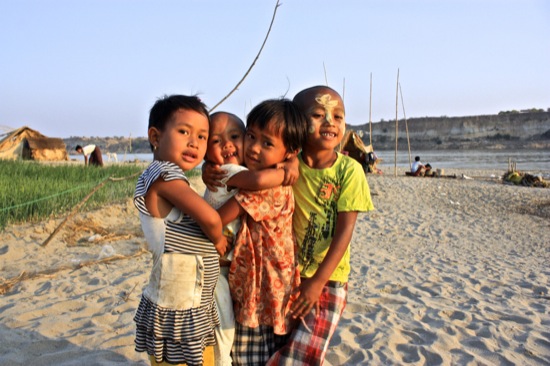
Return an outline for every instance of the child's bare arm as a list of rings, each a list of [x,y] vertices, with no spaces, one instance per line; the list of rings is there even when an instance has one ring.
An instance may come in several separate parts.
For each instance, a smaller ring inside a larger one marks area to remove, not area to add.
[[[201,228],[204,233],[214,244],[216,248],[222,256],[225,252],[227,244],[226,238],[222,233],[222,224],[221,219],[217,212],[185,182],[182,180],[165,181],[160,179],[151,186],[151,193],[155,193],[158,197],[158,207],[165,212],[159,212],[161,217],[166,216],[170,211],[166,212],[166,208],[174,206],[194,219]]]
[[[257,171],[244,170],[232,176],[226,183],[228,187],[253,191],[277,187],[282,185],[284,180],[285,174],[284,170],[280,169],[271,168]]]
[[[298,166],[299,162],[297,158],[294,157],[284,162],[279,164],[278,163],[276,168],[272,168],[255,171],[243,171],[236,174],[227,180],[227,186],[251,191],[272,188],[282,185],[291,185],[295,183],[299,175]]]
[[[300,287],[300,294],[291,309],[294,318],[302,317],[308,314],[311,309],[316,306],[318,311],[318,302],[324,286],[330,278],[346,251],[350,243],[358,214],[357,210],[349,212],[339,212],[336,224],[335,234],[325,257],[313,277],[303,281]]]
[[[222,223],[224,226],[231,222],[245,213],[245,210],[239,204],[233,196],[223,205],[218,209],[218,213],[221,218]]]

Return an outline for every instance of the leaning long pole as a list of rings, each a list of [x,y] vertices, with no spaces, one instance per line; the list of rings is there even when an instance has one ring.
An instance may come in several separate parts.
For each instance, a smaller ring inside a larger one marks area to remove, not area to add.
[[[252,69],[255,65],[260,56],[269,36],[274,23],[278,7],[280,7],[279,0],[277,0],[273,13],[271,21],[267,33],[261,46],[255,58],[244,75],[231,91],[223,98],[209,110],[210,114],[212,112],[236,91],[246,78]]]
[[[343,84],[342,97],[342,101],[345,102],[345,78],[343,78]]]
[[[395,131],[395,148],[394,169],[394,176],[397,176],[397,158],[398,138],[398,109],[399,89],[399,67],[398,69],[397,76],[396,97],[396,110]]]
[[[370,74],[370,89],[369,108],[369,142],[372,148],[372,71]]]
[[[404,102],[402,94],[402,89],[400,83],[399,84],[399,89],[403,111],[406,129],[406,133],[408,146],[409,164],[409,168],[412,169],[412,163],[411,154],[410,141],[409,136],[407,119],[405,109]]]

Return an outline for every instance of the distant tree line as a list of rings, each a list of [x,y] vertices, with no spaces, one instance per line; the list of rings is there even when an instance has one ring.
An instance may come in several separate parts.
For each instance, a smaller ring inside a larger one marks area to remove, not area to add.
[[[545,110],[541,108],[533,108],[529,109],[526,109],[518,111],[518,110],[505,111],[501,111],[497,114],[500,115],[510,114],[529,113],[536,113],[545,112]],[[546,112],[550,112],[550,108],[547,108]]]

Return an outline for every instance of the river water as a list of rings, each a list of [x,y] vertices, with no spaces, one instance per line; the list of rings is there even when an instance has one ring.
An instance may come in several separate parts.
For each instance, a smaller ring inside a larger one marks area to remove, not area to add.
[[[506,171],[508,167],[508,162],[510,158],[515,163],[518,170],[534,174],[540,172],[546,172],[550,171],[550,151],[546,150],[520,150],[516,151],[500,150],[421,150],[411,152],[411,160],[414,161],[414,156],[420,156],[421,160],[424,164],[430,163],[434,169],[440,168],[473,169],[489,170],[494,169]],[[382,160],[380,167],[383,171],[394,167],[395,161],[395,151],[383,151],[377,150],[376,153]],[[141,161],[148,162],[152,161],[152,154],[130,154],[117,154],[118,162],[135,161]],[[397,158],[397,167],[409,167],[409,155],[407,151],[398,151]],[[70,159],[83,160],[82,155],[71,155]],[[104,154],[103,158],[104,162],[108,162],[109,158]]]
[[[507,171],[509,159],[516,164],[516,168],[521,171],[530,172],[550,171],[550,150],[519,150],[515,151],[503,150],[430,150],[422,151],[411,151],[411,161],[414,162],[414,156],[420,156],[421,162],[425,164],[429,163],[434,168],[481,169],[495,169]],[[395,163],[395,151],[376,151],[377,156],[382,158],[382,167],[393,167]],[[397,167],[409,167],[409,156],[408,151],[398,151],[397,156]]]

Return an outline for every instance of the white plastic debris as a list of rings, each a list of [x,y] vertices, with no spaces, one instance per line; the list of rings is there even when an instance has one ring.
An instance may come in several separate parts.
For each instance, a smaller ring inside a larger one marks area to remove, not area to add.
[[[99,234],[95,234],[93,235],[88,238],[88,242],[94,242],[100,240],[102,236]]]
[[[113,247],[112,246],[107,244],[103,246],[98,257],[98,259],[101,259],[113,256],[115,255],[115,251]]]

